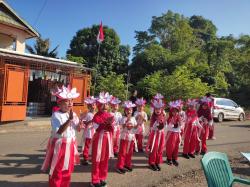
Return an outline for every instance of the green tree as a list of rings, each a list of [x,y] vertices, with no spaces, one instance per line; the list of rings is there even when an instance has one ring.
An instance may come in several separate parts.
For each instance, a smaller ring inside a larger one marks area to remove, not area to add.
[[[100,44],[99,63],[97,64],[98,53],[98,49],[99,45],[96,40],[99,29],[99,25],[94,25],[89,28],[85,28],[78,31],[71,41],[70,45],[70,49],[68,49],[67,54],[77,57],[82,57],[86,61],[85,65],[90,68],[95,68],[99,74],[97,76],[106,76],[112,72],[123,73],[127,72],[128,59],[130,52],[129,46],[120,45],[120,39],[115,30],[106,26],[103,27],[105,37],[104,41]]]
[[[191,47],[192,47],[194,43],[194,39],[193,30],[190,26],[188,20],[188,18],[186,18],[182,15],[169,11],[165,14],[161,14],[163,15],[158,17],[153,16],[152,21],[151,27],[149,28],[149,32],[157,38],[160,42],[160,43],[164,48],[169,49],[173,52],[178,52],[183,50],[187,50]]]
[[[155,36],[154,35],[150,35],[147,31],[135,31],[136,35],[135,37],[137,42],[137,43],[133,48],[133,53],[136,55],[144,51],[144,49],[148,48],[148,47],[153,44],[157,44],[159,43],[155,40]]]
[[[57,50],[59,46],[56,46],[54,49],[50,50],[50,40],[49,38],[45,39],[43,39],[40,37],[39,36],[36,40],[36,44],[35,42],[34,47],[32,47],[28,45],[26,45],[26,49],[32,54],[40,55],[43,56],[48,57],[57,58]]]
[[[189,23],[191,27],[192,27],[197,40],[197,41],[201,42],[201,45],[203,45],[207,43],[209,41],[216,39],[216,33],[217,29],[215,25],[210,20],[206,19],[201,16],[194,15],[189,19]]]
[[[188,18],[186,18],[183,16],[169,11],[165,14],[160,15],[162,16],[152,18],[152,23],[148,31],[136,31],[136,37],[137,43],[133,50],[135,55],[129,68],[131,71],[132,79],[133,83],[135,83],[145,76],[153,73],[156,71],[162,70],[169,74],[171,74],[175,69],[177,67],[186,63],[188,57],[193,53],[192,51],[196,49],[195,42],[195,35],[193,34],[193,30],[189,24]]]
[[[131,79],[132,83],[136,83],[138,81],[146,75],[148,75],[156,71],[161,70],[167,69],[169,64],[170,51],[166,49],[159,45],[153,44],[152,44],[142,52],[138,54],[137,55],[133,60],[133,62],[129,67],[129,68],[131,72]]]
[[[161,81],[164,74],[162,71],[159,71],[152,74],[153,75],[148,75],[144,77],[144,78],[137,82],[136,88],[137,88],[139,92],[144,98],[149,99],[153,97],[156,93],[161,91],[161,87],[162,83]]]
[[[208,92],[210,92],[214,90],[206,84],[208,83],[206,83],[202,82],[201,79],[196,77],[193,73],[189,71],[187,67],[183,66],[180,66],[174,71],[172,75],[167,76],[165,80],[164,79],[163,92],[165,95],[166,99],[176,99],[180,98],[184,99],[193,98],[197,98],[204,95]]]
[[[84,58],[83,57],[79,57],[73,56],[70,54],[69,53],[66,57],[67,60],[79,63],[80,64],[84,64],[84,66],[86,62]]]
[[[96,89],[97,92],[95,93],[98,93],[102,91],[108,92],[113,95],[123,100],[127,99],[126,98],[127,89],[125,80],[123,75],[118,75],[115,73],[111,73],[105,77],[100,77],[99,81],[98,81],[99,83]]]
[[[153,95],[158,92],[162,93],[168,101],[170,100],[182,98],[182,99],[195,98],[199,97],[210,91],[214,90],[206,84],[208,83],[206,83],[202,82],[201,79],[195,77],[195,75],[189,71],[187,67],[183,66],[179,66],[171,75],[165,75],[165,73],[160,71],[153,74],[147,76],[140,81],[139,81],[137,85],[138,89],[141,93],[144,93],[146,98],[152,98]]]

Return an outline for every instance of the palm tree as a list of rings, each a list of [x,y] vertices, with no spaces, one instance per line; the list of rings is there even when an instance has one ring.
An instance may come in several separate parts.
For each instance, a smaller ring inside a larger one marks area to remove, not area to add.
[[[59,46],[58,44],[53,50],[49,51],[50,46],[50,42],[49,38],[45,39],[43,39],[40,37],[39,36],[36,40],[36,44],[35,42],[34,47],[28,46],[30,45],[26,45],[26,49],[32,54],[34,54],[48,57],[57,58],[57,50]]]

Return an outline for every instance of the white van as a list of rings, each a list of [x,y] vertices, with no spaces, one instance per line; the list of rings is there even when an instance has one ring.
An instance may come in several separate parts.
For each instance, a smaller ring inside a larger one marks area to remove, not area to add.
[[[214,98],[213,116],[215,120],[216,121],[221,122],[225,119],[238,119],[239,121],[243,121],[245,118],[245,113],[243,109],[233,101],[229,99],[223,98]]]

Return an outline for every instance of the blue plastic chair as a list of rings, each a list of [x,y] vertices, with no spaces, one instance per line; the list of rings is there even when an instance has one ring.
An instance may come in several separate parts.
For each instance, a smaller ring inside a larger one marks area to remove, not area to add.
[[[232,187],[235,182],[241,183],[243,184],[250,185],[250,181],[248,180],[233,176],[233,174],[226,154],[218,152],[207,152],[209,153],[205,154],[201,160],[201,162],[206,178],[208,185],[208,187]]]

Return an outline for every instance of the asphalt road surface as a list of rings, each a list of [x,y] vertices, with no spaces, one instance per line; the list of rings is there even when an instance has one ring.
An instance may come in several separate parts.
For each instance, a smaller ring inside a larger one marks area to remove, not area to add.
[[[50,130],[49,125],[39,125],[30,127],[22,125],[18,126],[12,125],[2,125],[0,128],[0,187],[43,187],[47,186],[48,175],[41,172],[40,168],[45,155],[45,149]],[[184,187],[198,187],[207,186],[200,162],[201,156],[199,156],[194,159],[187,160],[181,157],[179,159],[180,167],[170,166],[163,163],[161,172],[155,172],[148,169],[147,159],[143,153],[135,153],[133,157],[133,162],[134,168],[133,172],[122,175],[115,172],[114,167],[116,163],[116,159],[110,159],[109,164],[108,187],[131,187],[135,186],[140,187],[170,187],[175,186]],[[231,166],[234,174],[250,180],[250,164],[241,156],[240,151],[250,152],[250,121],[241,122],[235,121],[230,121],[219,124],[216,124],[216,140],[208,140],[208,151],[218,151],[227,153],[229,157]],[[89,186],[91,166],[75,166],[75,170],[72,176],[71,187],[82,187]],[[78,140],[80,140],[80,134],[78,134]],[[181,146],[180,152],[183,150]],[[165,152],[164,154],[164,162],[165,160]]]

